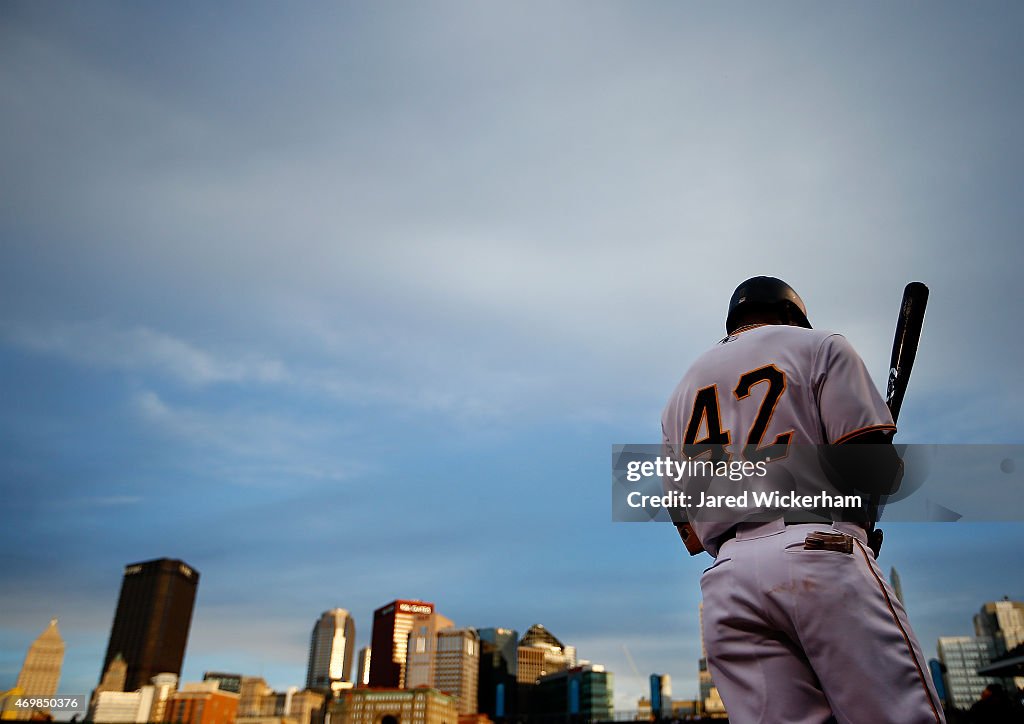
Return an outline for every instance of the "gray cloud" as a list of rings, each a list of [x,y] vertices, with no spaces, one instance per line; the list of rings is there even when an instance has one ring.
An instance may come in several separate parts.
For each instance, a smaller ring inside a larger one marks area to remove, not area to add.
[[[174,336],[143,326],[120,328],[104,320],[73,323],[62,322],[33,326],[9,326],[5,335],[10,342],[36,352],[43,352],[93,366],[131,371],[151,371],[185,383],[199,385],[229,382],[277,383],[287,381],[289,375],[283,364],[277,360],[260,358],[246,352],[237,359],[216,356]]]

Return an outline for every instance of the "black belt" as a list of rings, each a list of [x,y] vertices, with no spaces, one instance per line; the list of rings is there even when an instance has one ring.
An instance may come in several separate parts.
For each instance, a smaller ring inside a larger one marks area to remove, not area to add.
[[[728,541],[736,537],[738,532],[739,526],[744,523],[740,523],[728,529],[723,535],[718,538],[717,542],[719,548]],[[818,522],[811,521],[801,522],[793,522],[785,521],[784,526],[816,524],[821,525],[830,525],[824,521]],[[856,523],[867,532],[870,541],[874,525],[866,523]]]

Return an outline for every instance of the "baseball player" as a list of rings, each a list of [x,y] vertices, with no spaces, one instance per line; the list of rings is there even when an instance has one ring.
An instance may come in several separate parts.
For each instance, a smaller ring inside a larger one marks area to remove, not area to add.
[[[696,538],[716,560],[700,579],[704,605],[703,628],[709,668],[732,722],[799,723],[847,722],[857,724],[945,722],[924,658],[901,604],[879,570],[868,536],[873,521],[790,523],[782,513],[747,517],[703,516],[688,508],[689,524],[679,530],[692,553]],[[796,446],[841,446],[868,441],[887,451],[896,426],[859,356],[843,336],[811,328],[803,301],[789,285],[774,277],[755,277],[740,284],[731,298],[726,325],[727,337],[697,359],[671,395],[662,417],[664,450],[678,459],[759,459],[769,471]],[[897,478],[898,457],[887,475]]]

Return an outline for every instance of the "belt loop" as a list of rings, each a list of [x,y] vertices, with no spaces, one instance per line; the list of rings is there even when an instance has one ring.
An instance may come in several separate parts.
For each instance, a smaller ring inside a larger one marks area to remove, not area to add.
[[[736,538],[740,540],[764,537],[781,532],[785,529],[785,522],[781,517],[765,522],[747,522],[741,523],[736,526]]]

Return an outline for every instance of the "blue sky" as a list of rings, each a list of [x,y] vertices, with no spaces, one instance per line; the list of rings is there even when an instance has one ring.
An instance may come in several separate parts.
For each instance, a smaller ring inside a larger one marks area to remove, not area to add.
[[[184,676],[194,681],[208,668],[263,675],[277,688],[303,683],[309,632],[320,612],[339,605],[354,612],[360,646],[368,642],[372,610],[397,596],[428,599],[459,625],[526,628],[537,621],[616,674],[617,705],[630,707],[652,671],[672,675],[676,697],[696,692],[698,577],[708,558],[689,559],[668,526],[612,523],[608,492],[611,445],[658,442],[660,409],[687,365],[722,334],[727,299],[738,281],[758,273],[784,277],[804,296],[813,325],[845,332],[882,382],[901,289],[911,278],[928,282],[932,293],[922,345],[901,419],[902,442],[1021,444],[1020,335],[1024,167],[1021,8],[1013,3],[777,4],[600,3],[62,4],[0,4],[0,265],[0,479],[4,584],[0,591],[0,689],[13,683],[28,645],[56,615],[68,645],[61,691],[86,692],[97,682],[124,563],[164,556],[183,558],[202,573]],[[881,564],[899,568],[913,624],[931,656],[938,636],[970,633],[970,618],[986,600],[1024,597],[1021,558],[1024,523],[889,525]]]

